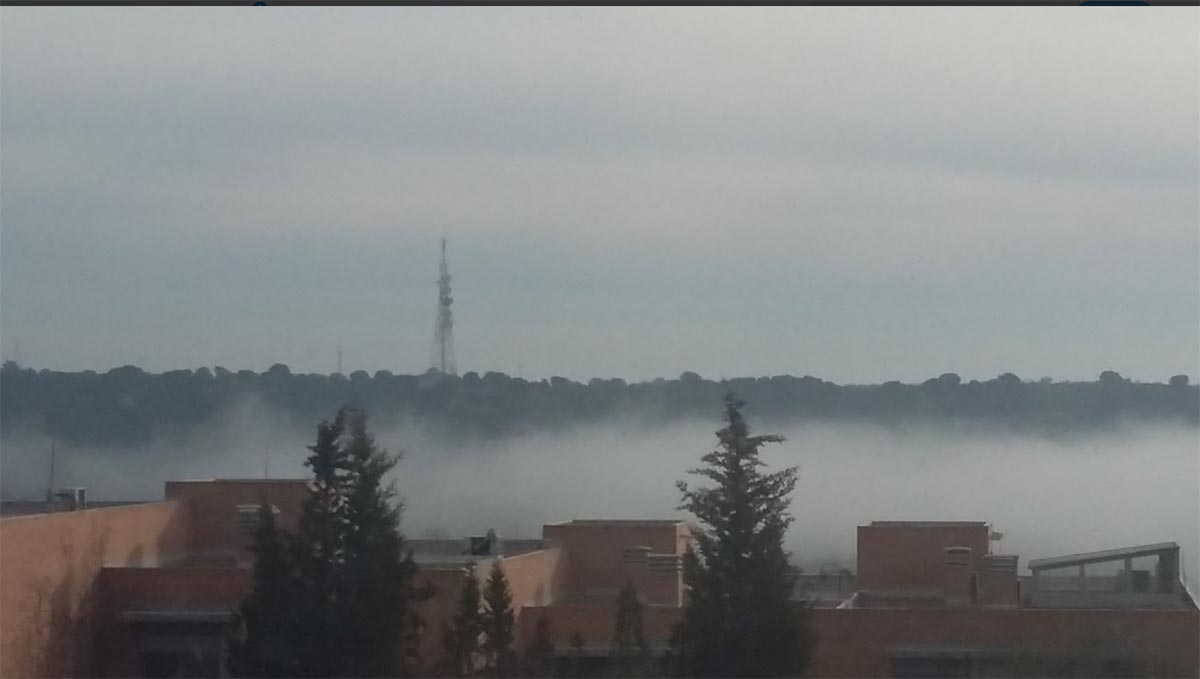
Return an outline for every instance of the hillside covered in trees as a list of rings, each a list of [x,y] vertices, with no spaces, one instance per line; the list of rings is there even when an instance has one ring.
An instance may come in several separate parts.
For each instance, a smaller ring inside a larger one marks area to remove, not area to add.
[[[760,418],[812,419],[883,424],[980,424],[1050,434],[1102,429],[1130,422],[1169,422],[1200,426],[1200,389],[1181,374],[1164,383],[1137,383],[1108,370],[1094,382],[1024,381],[1009,372],[987,381],[964,382],[951,372],[918,384],[838,385],[813,377],[780,376],[712,381],[687,372],[677,379],[630,383],[620,379],[593,379],[585,384],[558,377],[532,381],[493,372],[455,376],[355,372],[349,375],[295,374],[281,363],[262,373],[205,368],[152,373],[128,365],[104,373],[33,370],[8,361],[0,371],[0,435],[31,427],[70,444],[137,445],[161,431],[201,425],[246,399],[259,399],[305,427],[343,405],[366,408],[379,423],[411,418],[451,436],[494,437],[567,427],[621,416],[649,424],[694,416],[708,418],[729,388],[749,403],[748,410]]]

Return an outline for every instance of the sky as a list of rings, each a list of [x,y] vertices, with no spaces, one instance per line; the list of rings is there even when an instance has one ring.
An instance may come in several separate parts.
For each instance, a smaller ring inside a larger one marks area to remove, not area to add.
[[[216,365],[259,370],[284,362],[295,372],[333,372],[341,349],[345,370],[423,372],[431,365],[439,239],[449,240],[458,369],[542,377],[654,379],[692,370],[710,378],[791,373],[846,383],[920,380],[949,371],[977,380],[1012,371],[1023,378],[1094,379],[1104,369],[1149,382],[1200,372],[1200,12],[1196,8],[282,8],[0,8],[0,354],[38,368],[105,370],[131,362],[153,371]]]

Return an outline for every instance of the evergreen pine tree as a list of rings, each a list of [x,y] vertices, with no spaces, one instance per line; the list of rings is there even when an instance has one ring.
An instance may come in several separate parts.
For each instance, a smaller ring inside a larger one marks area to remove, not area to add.
[[[514,641],[514,614],[512,608],[512,596],[503,567],[498,559],[493,561],[483,595],[484,605],[483,619],[485,670],[489,676],[501,677],[510,676],[515,671],[512,645]]]
[[[284,534],[280,531],[270,504],[264,499],[259,508],[257,524],[254,529],[252,551],[254,555],[253,590],[241,606],[244,638],[230,643],[229,654],[230,671],[237,677],[284,677],[298,675],[298,657],[290,639],[296,623],[294,616],[286,614],[294,593],[290,588],[292,581],[290,575],[291,563]]]
[[[809,657],[808,609],[791,601],[794,578],[783,543],[785,532],[792,520],[787,511],[796,481],[796,466],[771,473],[761,471],[760,446],[784,440],[776,435],[752,436],[740,410],[745,405],[730,394],[725,397],[725,419],[728,425],[717,432],[719,448],[701,458],[706,466],[690,471],[715,483],[714,487],[692,488],[682,481],[676,484],[682,495],[681,507],[695,515],[701,525],[695,533],[696,549],[684,555],[684,578],[690,588],[682,625],[681,666],[686,675],[701,677],[777,677],[801,675]]]
[[[341,443],[345,430],[346,412],[340,409],[333,421],[320,423],[316,440],[305,463],[313,472],[308,494],[302,504],[298,532],[292,541],[296,583],[294,605],[299,618],[294,643],[300,661],[297,668],[301,677],[334,677],[348,671],[346,653],[350,640],[345,628],[347,593],[347,537],[351,526],[348,499],[352,481],[350,459]]]
[[[417,568],[405,551],[399,530],[400,506],[394,500],[394,487],[382,485],[382,478],[399,459],[377,448],[366,426],[366,414],[342,409],[332,422],[321,422],[306,464],[313,472],[295,536],[279,529],[271,512],[264,509],[256,531],[254,588],[242,607],[246,641],[232,646],[230,668],[235,674],[249,676],[394,676],[406,673],[406,652],[415,648],[419,625],[412,605],[430,594],[413,587]]]
[[[347,674],[357,677],[393,676],[406,673],[416,647],[415,643],[421,622],[414,610],[414,604],[430,596],[432,592],[416,589],[414,582],[418,569],[410,553],[406,553],[399,527],[402,504],[396,501],[394,484],[384,485],[383,478],[402,457],[378,448],[367,427],[367,415],[359,410],[348,414],[346,450],[352,479],[347,499],[350,532],[346,536],[347,597],[342,625],[347,639]]]
[[[443,644],[447,666],[445,669],[447,674],[454,677],[471,677],[476,675],[476,663],[480,650],[480,637],[483,632],[483,620],[481,612],[482,598],[478,580],[475,574],[475,565],[472,561],[465,569],[463,585],[455,612],[444,631]]]
[[[628,581],[619,593],[612,649],[612,670],[617,677],[635,677],[644,676],[650,672],[650,653],[643,629],[643,608],[633,584]]]

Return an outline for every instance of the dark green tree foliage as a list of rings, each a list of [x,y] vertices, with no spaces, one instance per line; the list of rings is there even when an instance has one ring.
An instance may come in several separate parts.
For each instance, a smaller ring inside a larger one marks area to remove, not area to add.
[[[555,675],[554,653],[555,649],[549,620],[543,617],[538,619],[535,626],[534,637],[526,648],[524,655],[524,665],[522,674],[529,677],[550,677]]]
[[[685,674],[682,664],[683,626],[682,621],[672,626],[671,633],[668,640],[666,652],[661,660],[661,667],[664,669],[666,676],[682,676]]]
[[[322,422],[318,427],[317,439],[305,463],[313,472],[308,494],[302,505],[298,532],[293,541],[295,556],[295,575],[298,579],[296,603],[301,617],[301,632],[296,640],[296,651],[300,660],[298,664],[302,676],[331,677],[342,674],[351,660],[345,657],[349,640],[342,625],[349,613],[344,605],[348,600],[347,538],[352,529],[348,502],[351,486],[351,466],[349,456],[341,444],[345,428],[346,412],[340,409],[333,422]]]
[[[518,435],[535,429],[566,428],[623,414],[653,422],[700,415],[729,388],[753,401],[757,412],[776,418],[851,420],[889,424],[955,422],[1053,434],[1110,428],[1129,422],[1175,421],[1194,427],[1200,423],[1200,388],[1183,375],[1171,376],[1170,383],[1132,382],[1108,370],[1098,382],[1028,382],[1010,373],[986,381],[963,381],[951,372],[919,384],[839,385],[809,376],[782,375],[714,381],[689,372],[677,379],[630,383],[617,379],[594,379],[585,384],[560,379],[531,381],[495,372],[458,376],[356,373],[353,380],[341,375],[298,374],[279,364],[262,374],[220,368],[149,373],[130,365],[102,373],[35,370],[8,361],[0,369],[0,436],[31,427],[67,445],[119,445],[128,449],[154,439],[159,433],[203,426],[249,398],[257,398],[304,427],[345,403],[357,403],[388,423],[415,418],[449,436],[464,438]]]
[[[505,573],[498,560],[494,560],[483,593],[484,604],[483,619],[485,671],[489,676],[503,677],[512,676],[516,670],[516,660],[513,648],[515,616],[512,607],[512,597]]]
[[[619,593],[612,646],[612,671],[616,677],[637,677],[646,676],[652,672],[650,651],[643,630],[643,607],[637,592],[632,583],[627,582]]]
[[[484,623],[481,609],[482,597],[475,571],[475,563],[469,563],[465,571],[463,585],[455,612],[443,632],[443,644],[447,666],[443,669],[448,676],[459,677],[471,677],[476,675],[477,663],[481,650],[480,639],[484,631]]]
[[[383,478],[400,460],[401,454],[392,455],[378,448],[367,426],[367,415],[357,410],[349,418],[346,451],[353,480],[347,500],[350,531],[346,534],[348,618],[342,622],[351,661],[351,677],[384,676],[405,673],[415,654],[421,622],[413,604],[430,596],[432,592],[417,589],[413,584],[419,568],[405,548],[398,528],[403,505],[396,498],[395,484],[384,484]]]
[[[292,590],[291,561],[284,535],[279,529],[269,503],[261,503],[252,549],[254,555],[253,590],[240,607],[245,633],[245,638],[232,643],[230,649],[230,670],[235,676],[250,677],[269,677],[292,676],[299,674],[293,639],[298,621],[294,616],[285,614],[296,593]]]
[[[399,459],[376,447],[366,427],[366,414],[342,409],[332,422],[322,422],[305,464],[314,472],[301,511],[298,530],[293,536],[277,528],[272,513],[264,510],[255,537],[255,588],[242,607],[247,642],[232,649],[231,670],[253,676],[399,676],[407,670],[405,650],[414,648],[419,621],[413,612],[413,604],[429,594],[414,588],[416,566],[405,552],[399,528],[400,506],[393,503],[394,488],[382,486],[382,477]]]
[[[782,540],[791,521],[788,510],[797,475],[796,466],[764,474],[758,448],[784,440],[776,435],[753,436],[740,411],[744,404],[729,393],[725,399],[725,427],[717,432],[719,447],[701,458],[705,466],[689,471],[714,483],[711,487],[694,488],[683,482],[676,483],[682,495],[680,507],[694,514],[700,524],[696,532],[696,549],[685,554],[684,578],[691,591],[685,606],[681,643],[681,666],[686,675],[708,677],[773,677],[800,676],[808,660],[808,610],[790,601],[795,581]]]

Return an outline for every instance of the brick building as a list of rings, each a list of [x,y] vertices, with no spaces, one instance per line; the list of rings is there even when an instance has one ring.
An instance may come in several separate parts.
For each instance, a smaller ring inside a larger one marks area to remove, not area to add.
[[[990,526],[980,522],[877,522],[858,528],[857,572],[839,570],[802,576],[797,595],[812,602],[817,640],[809,673],[813,676],[985,676],[1113,673],[1198,676],[1200,612],[1179,579],[1179,548],[1172,543],[1034,560],[1030,576],[1019,576],[1017,556],[992,553]],[[251,563],[246,526],[264,501],[277,509],[282,526],[294,528],[306,487],[305,480],[229,480],[168,482],[163,501],[60,512],[13,515],[0,519],[0,676],[219,676],[227,637],[238,634],[237,607],[250,586]],[[421,648],[427,671],[440,659],[440,631],[454,605],[470,560],[481,580],[498,560],[510,580],[517,619],[517,647],[525,648],[542,618],[563,661],[600,671],[613,635],[616,593],[626,581],[634,583],[645,603],[644,629],[654,651],[662,652],[681,615],[684,592],[680,562],[692,536],[688,524],[678,521],[580,520],[544,525],[540,539],[505,540],[493,534],[459,540],[409,540],[423,580],[438,592],[421,610],[427,624]]]
[[[217,676],[223,673],[226,640],[238,633],[237,609],[251,586],[252,559],[248,528],[264,501],[276,509],[281,526],[294,531],[307,485],[304,479],[222,479],[166,483],[164,501],[36,514],[27,503],[0,521],[0,674],[4,676]],[[683,594],[680,562],[691,533],[683,521],[574,521],[544,526],[542,539],[504,541],[493,534],[461,540],[411,540],[407,543],[420,567],[419,582],[433,585],[436,595],[420,609],[426,624],[420,651],[427,671],[441,658],[441,630],[454,606],[469,561],[477,563],[477,577],[484,579],[493,561],[501,562],[511,585],[520,641],[531,636],[530,616],[549,618],[559,647],[565,649],[576,633],[585,640],[587,656],[602,655],[611,639],[617,592],[626,581],[635,583],[646,605],[646,631],[661,647],[678,617]]]
[[[818,640],[811,670],[814,676],[845,677],[1022,676],[1197,676],[1200,666],[1200,613],[1179,577],[1179,546],[1167,543],[1031,561],[1034,576],[1018,575],[1018,556],[992,553],[992,529],[984,522],[883,522],[858,527],[856,592],[836,607],[814,609]],[[1071,577],[1056,579],[1045,574],[1047,570],[1071,569]]]

